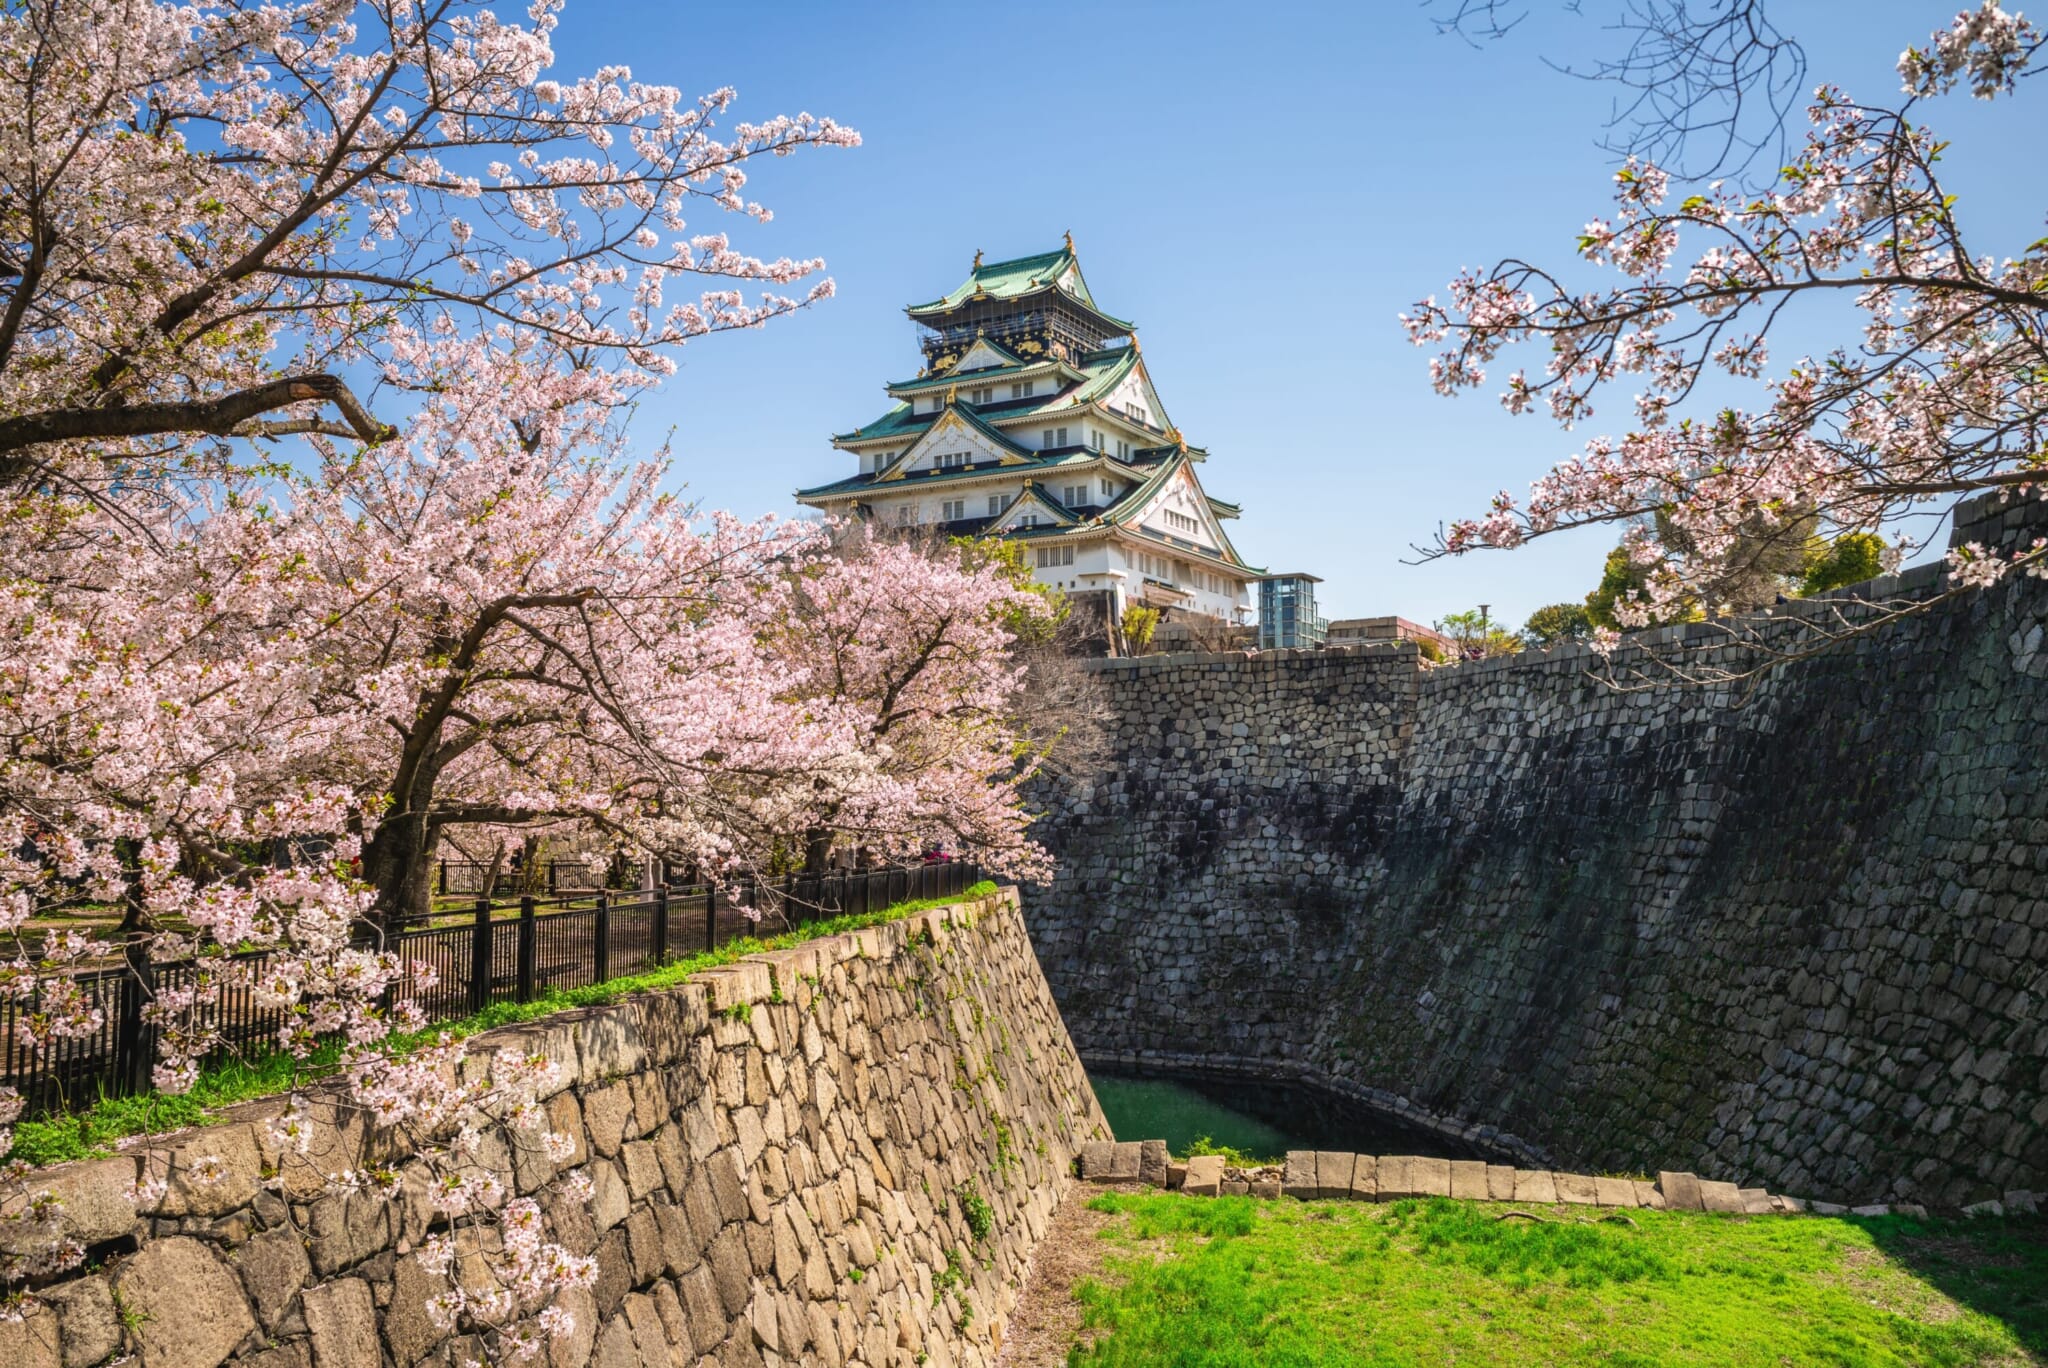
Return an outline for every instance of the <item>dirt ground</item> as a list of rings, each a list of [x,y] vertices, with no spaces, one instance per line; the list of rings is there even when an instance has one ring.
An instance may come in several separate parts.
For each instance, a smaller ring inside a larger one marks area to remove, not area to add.
[[[1152,1191],[1141,1185],[1107,1185],[1077,1182],[1071,1183],[1046,1235],[1034,1253],[1030,1275],[1009,1322],[997,1360],[998,1368],[1059,1368],[1078,1333],[1082,1310],[1072,1294],[1075,1284],[1097,1272],[1112,1247],[1097,1234],[1116,1217],[1086,1209],[1087,1200],[1105,1191]]]

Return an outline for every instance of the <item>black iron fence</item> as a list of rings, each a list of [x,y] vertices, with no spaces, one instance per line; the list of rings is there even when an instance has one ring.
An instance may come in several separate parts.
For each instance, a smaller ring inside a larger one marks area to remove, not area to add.
[[[983,877],[973,862],[946,862],[744,882],[730,890],[704,885],[522,897],[513,902],[479,896],[468,910],[436,913],[434,924],[392,933],[385,942],[409,964],[431,968],[432,976],[406,976],[396,994],[417,1002],[429,1020],[450,1020],[504,1001],[529,1001],[546,994],[637,973],[749,936],[767,936],[838,915],[871,913],[902,902],[959,895]],[[131,1095],[151,1089],[157,1044],[141,1010],[154,995],[193,986],[205,966],[183,962],[87,971],[72,980],[99,1010],[100,1026],[88,1035],[61,1037],[41,1052],[29,1048],[20,1029],[25,1018],[46,1008],[40,995],[0,1002],[0,1082],[19,1090],[31,1114],[81,1107],[103,1097]],[[210,1010],[222,1040],[214,1058],[263,1054],[275,1046],[286,1019],[282,1010],[262,1006],[247,986],[224,987]],[[238,963],[260,971],[268,952],[235,957]]]

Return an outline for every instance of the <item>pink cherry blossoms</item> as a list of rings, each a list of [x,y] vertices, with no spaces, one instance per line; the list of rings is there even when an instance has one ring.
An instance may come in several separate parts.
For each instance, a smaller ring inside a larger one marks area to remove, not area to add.
[[[1769,190],[1751,195],[1716,181],[1679,198],[1661,169],[1633,158],[1616,173],[1614,213],[1588,223],[1577,244],[1582,262],[1619,271],[1625,284],[1587,289],[1578,275],[1512,259],[1452,281],[1447,302],[1425,298],[1401,319],[1416,345],[1447,344],[1429,366],[1436,389],[1448,395],[1485,386],[1489,368],[1510,350],[1533,344],[1548,352],[1539,372],[1516,368],[1502,383],[1501,404],[1516,415],[1542,406],[1567,430],[1589,421],[1619,386],[1634,390],[1622,435],[1594,437],[1519,498],[1503,491],[1485,516],[1452,523],[1437,550],[1452,555],[1594,523],[1621,524],[1632,559],[1648,569],[1646,589],[1616,604],[1624,624],[1653,622],[1682,602],[1703,600],[1735,550],[1822,524],[1837,532],[1896,532],[1891,563],[1916,543],[1898,525],[1930,503],[1985,489],[2041,496],[2048,370],[2042,363],[2048,240],[2001,261],[1972,251],[1936,172],[1940,143],[1904,112],[1859,105],[1831,86],[1816,92],[1805,147]],[[2031,25],[1989,0],[1900,60],[1908,94],[1933,94],[1966,79],[1981,98],[2008,92],[2042,41]],[[1846,295],[1864,315],[1861,339],[1820,356],[1773,359],[1769,341],[1795,308]],[[2016,564],[2041,574],[2039,547],[1997,557],[1980,548],[1951,557],[1959,585],[1988,585]],[[1744,382],[1761,382],[1757,401],[1745,407],[1721,400]]]
[[[614,65],[568,79],[551,74],[557,3],[539,0],[519,25],[473,3],[29,3],[0,14],[0,214],[0,687],[0,979],[31,1051],[105,1029],[104,1008],[73,979],[80,966],[125,966],[157,1045],[154,1085],[184,1092],[222,1049],[218,1007],[232,989],[282,1018],[273,1046],[300,1060],[337,1049],[340,1089],[300,1091],[268,1130],[272,1181],[392,1200],[442,1271],[462,1270],[431,1311],[502,1359],[530,1359],[574,1324],[560,1297],[594,1272],[547,1238],[542,1202],[591,1195],[542,1105],[555,1065],[543,1057],[467,1058],[454,1041],[396,1055],[390,1034],[423,1026],[383,934],[428,908],[426,873],[443,832],[573,826],[627,856],[688,862],[723,880],[839,842],[902,855],[944,844],[1018,877],[1046,872],[1019,789],[1043,757],[1019,716],[1026,681],[1010,650],[1043,602],[951,549],[871,540],[850,530],[699,511],[673,494],[667,453],[635,445],[630,401],[673,369],[675,348],[709,332],[759,325],[831,294],[817,259],[751,256],[714,224],[768,219],[748,192],[748,160],[858,143],[850,129],[807,114],[729,125],[731,89],[693,100]],[[55,1205],[18,1163],[0,1176],[6,1279],[17,1282],[79,1258]],[[203,1152],[137,1179],[138,1204],[221,1180],[223,1160]],[[491,1131],[555,1174],[543,1192],[512,1197]],[[58,909],[94,911],[104,934],[51,927]],[[0,1149],[22,1100],[0,1095]],[[174,983],[151,966],[189,961]]]

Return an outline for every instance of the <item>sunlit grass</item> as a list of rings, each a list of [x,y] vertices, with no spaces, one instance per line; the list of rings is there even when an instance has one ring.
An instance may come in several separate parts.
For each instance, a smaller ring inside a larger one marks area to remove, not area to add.
[[[1453,1364],[1660,1365],[1756,1365],[1760,1368],[2020,1368],[2048,1354],[2048,1222],[2030,1219],[1938,1221],[1632,1212],[1623,1220],[1590,1208],[1543,1209],[1544,1221],[1500,1219],[1507,1206],[1433,1199],[1382,1204],[1105,1194],[1089,1204],[1119,1217],[1103,1234],[1115,1249],[1103,1277],[1080,1285],[1084,1338],[1069,1357],[1072,1368],[1339,1368]]]

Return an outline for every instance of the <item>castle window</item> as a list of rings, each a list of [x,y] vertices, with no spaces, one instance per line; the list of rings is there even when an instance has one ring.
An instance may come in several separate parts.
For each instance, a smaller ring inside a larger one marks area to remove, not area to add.
[[[1088,487],[1083,484],[1066,486],[1062,491],[1062,500],[1068,507],[1072,508],[1081,506],[1087,502],[1088,494]]]
[[[943,395],[933,395],[930,401],[930,410],[935,413],[941,411],[945,405],[945,400]]]
[[[1115,490],[1114,484],[1109,480],[1105,478],[1100,481],[1100,486],[1101,492],[1104,498],[1109,498],[1114,496]]]
[[[993,387],[981,387],[971,391],[969,395],[969,402],[978,405],[984,405],[991,401],[993,394]]]
[[[998,495],[989,495],[987,501],[987,516],[992,517],[999,515],[1003,508],[1002,498]]]
[[[937,458],[935,464],[937,468],[944,470],[962,468],[970,463],[972,452],[950,452],[941,454]]]
[[[1036,564],[1038,568],[1053,568],[1073,565],[1074,549],[1071,545],[1062,547],[1042,547],[1036,549]]]
[[[906,503],[897,508],[897,523],[901,526],[911,526],[917,522],[917,506],[913,503]]]
[[[944,501],[942,505],[942,520],[948,522],[961,520],[965,518],[965,499]]]
[[[1042,434],[1042,447],[1048,449],[1067,445],[1068,437],[1068,428],[1046,428]]]
[[[1027,381],[1010,385],[1010,399],[1016,399],[1032,397],[1034,390],[1034,382]]]
[[[1165,510],[1165,518],[1169,526],[1175,529],[1192,535],[1200,531],[1200,525],[1197,520],[1185,514],[1172,510]]]
[[[1118,440],[1116,454],[1119,459],[1128,459],[1131,450],[1130,445],[1127,441]]]

